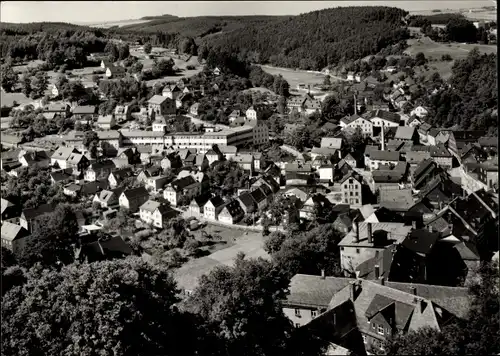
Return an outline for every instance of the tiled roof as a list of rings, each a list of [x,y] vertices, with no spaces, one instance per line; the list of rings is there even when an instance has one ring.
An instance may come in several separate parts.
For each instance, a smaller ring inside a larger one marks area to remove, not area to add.
[[[385,151],[375,150],[370,153],[370,160],[392,161],[399,161],[400,157],[400,153],[396,151]]]
[[[412,195],[411,189],[404,189],[394,190],[380,189],[380,206],[393,211],[408,211],[410,207],[412,207],[414,203]]]
[[[55,204],[44,204],[35,208],[23,209],[22,214],[27,220],[35,218],[44,214],[53,212],[55,208]]]
[[[452,157],[452,155],[448,150],[443,144],[441,144],[437,146],[431,146],[430,151],[431,158],[432,157]]]
[[[148,211],[152,213],[162,204],[160,203],[152,200],[148,200],[142,205],[141,205],[139,209]]]
[[[407,140],[411,140],[413,137],[416,131],[414,127],[406,126],[399,126],[397,129],[395,136],[395,139]]]
[[[417,253],[427,254],[431,252],[435,244],[440,236],[440,233],[436,232],[430,232],[426,229],[418,229],[410,232],[410,235],[403,241],[402,245],[406,248]]]
[[[399,124],[401,118],[399,114],[383,110],[375,110],[377,111],[372,111],[369,115],[370,120],[374,118],[380,118],[384,120]]]
[[[412,228],[411,226],[407,226],[402,223],[372,223],[372,234],[379,230],[389,233],[388,239],[399,242],[403,241],[411,230]],[[368,232],[367,227],[368,223],[362,222],[358,224],[359,230],[359,242],[356,242],[355,239],[356,231],[351,231],[343,238],[339,244],[339,246],[368,246],[370,247],[374,245],[373,242],[368,244]],[[388,240],[388,244],[392,243]]]
[[[11,222],[7,221],[3,222],[0,230],[1,232],[1,238],[4,240],[14,241],[16,238],[26,236],[27,232],[24,228],[19,225],[11,223]]]
[[[325,277],[311,275],[297,274],[291,278],[289,289],[290,293],[284,303],[286,305],[327,307],[333,295],[346,286],[354,279],[349,278]]]
[[[91,115],[96,113],[97,111],[97,110],[96,106],[78,106],[73,109],[73,114],[89,114]]]
[[[180,191],[187,187],[196,183],[197,183],[194,178],[190,175],[184,177],[183,178],[177,179],[171,182],[170,185],[174,190],[175,191]]]
[[[127,199],[132,199],[143,196],[147,196],[149,195],[145,187],[138,187],[138,188],[134,188],[127,190],[123,191],[123,193]]]
[[[406,160],[409,164],[413,164],[417,163],[417,169],[424,161],[428,160],[433,163],[433,161],[428,159],[430,159],[430,153],[428,152],[419,152],[409,151],[405,153],[405,156]],[[425,163],[428,164],[428,163],[429,162]]]
[[[168,98],[161,95],[152,95],[154,96],[149,99],[148,103],[152,104],[156,104],[160,105],[161,104],[166,100],[168,99]]]

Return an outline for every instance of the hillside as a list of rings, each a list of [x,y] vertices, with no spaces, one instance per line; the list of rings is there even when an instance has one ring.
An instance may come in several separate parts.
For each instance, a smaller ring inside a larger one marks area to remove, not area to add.
[[[224,16],[218,17],[214,16],[198,17],[180,18],[168,15],[164,15],[156,18],[152,18],[148,17],[151,21],[145,24],[124,26],[121,29],[125,31],[133,31],[149,33],[165,32],[168,33],[178,33],[184,37],[203,37],[212,33],[227,32],[239,29],[243,29],[249,26],[259,26],[272,23],[279,19],[283,19],[285,17],[269,16]]]
[[[216,51],[221,51],[238,54],[256,63],[267,63],[282,67],[320,70],[328,65],[359,59],[371,54],[375,54],[383,48],[396,43],[408,37],[408,31],[402,27],[401,20],[407,13],[402,9],[386,7],[344,7],[323,10],[281,19],[266,23],[259,23],[229,32],[205,37],[200,47],[212,48]]]

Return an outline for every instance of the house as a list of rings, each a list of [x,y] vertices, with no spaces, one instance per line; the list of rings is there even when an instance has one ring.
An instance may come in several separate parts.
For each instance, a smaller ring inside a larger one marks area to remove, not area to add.
[[[102,60],[101,61],[100,67],[103,69],[105,69],[114,65],[113,64],[111,61],[104,59]]]
[[[57,150],[54,152],[50,158],[51,164],[53,167],[57,167],[61,169],[65,169],[68,168],[67,161],[71,155],[80,153],[77,149],[69,147],[63,146],[59,146]]]
[[[79,172],[83,172],[89,167],[90,163],[89,159],[84,155],[82,154],[76,153],[72,153],[67,160],[66,163],[67,168],[71,168],[75,171]]]
[[[400,126],[401,118],[399,114],[383,110],[376,110],[371,112],[367,115],[367,119],[371,121],[374,127],[396,127]]]
[[[444,144],[438,144],[438,145],[430,147],[430,153],[431,159],[444,169],[449,169],[453,168],[453,156],[450,152],[445,146]]]
[[[194,164],[198,169],[202,171],[209,167],[209,162],[205,154],[200,154],[202,153],[195,155],[195,160]]]
[[[372,172],[373,171],[378,169],[382,166],[396,165],[400,159],[400,152],[388,151],[374,150],[369,153],[368,160],[368,166]]]
[[[209,149],[206,154],[205,152],[205,157],[206,157],[208,161],[208,165],[213,165],[211,164],[217,161],[220,161],[222,157],[222,154],[217,152],[213,149]]]
[[[180,200],[181,196],[189,196],[193,197],[201,194],[201,184],[190,175],[184,177],[177,179],[173,181],[166,186],[164,190],[164,199],[168,200],[172,206],[176,206],[180,203],[184,203]],[[189,204],[189,201],[185,202]]]
[[[131,119],[132,118],[131,113],[131,108],[127,105],[119,105],[115,107],[114,116],[117,123],[122,123]]]
[[[170,169],[177,169],[182,167],[182,162],[179,156],[177,155],[171,154],[166,156],[161,160],[160,165],[163,170]]]
[[[269,200],[267,199],[268,195],[264,191],[263,187],[257,187],[259,188],[253,190],[250,192],[250,196],[253,200],[255,202],[256,206],[259,211],[267,207],[269,203]]]
[[[421,188],[418,195],[420,199],[427,199],[436,210],[440,210],[444,206],[450,202],[456,197],[462,195],[462,190],[460,185],[456,183],[445,173],[441,173],[434,176],[426,185]]]
[[[61,184],[66,184],[70,182],[76,178],[73,174],[73,169],[71,168],[67,168],[67,169],[55,171],[50,173],[50,177],[51,183],[52,185]]]
[[[350,128],[355,130],[359,128],[363,136],[368,137],[373,137],[373,122],[368,119],[364,117],[356,115],[343,117],[340,121],[340,126],[342,127],[342,131],[345,131],[345,129]]]
[[[131,167],[124,167],[126,168],[121,168],[113,171],[109,174],[108,179],[109,186],[113,189],[119,186],[125,179],[133,176],[133,173]]]
[[[334,230],[345,234],[349,232],[352,228],[352,220],[349,215],[349,214],[345,213],[343,214],[339,214],[335,220],[334,219],[333,226]]]
[[[118,208],[119,204],[119,198],[122,192],[123,192],[123,188],[117,188],[110,190],[103,190],[95,194],[93,199],[93,203],[99,204],[103,209],[107,209]]]
[[[40,168],[49,167],[51,161],[50,157],[49,152],[45,151],[34,151],[32,152],[27,152],[23,155],[19,157],[19,162],[23,167],[36,168]]]
[[[182,90],[176,85],[174,84],[170,85],[170,84],[165,86],[162,92],[162,96],[166,97],[174,101],[182,94]]]
[[[239,164],[238,165],[244,170],[249,171],[251,174],[254,170],[254,159],[253,155],[249,154],[238,154],[233,157],[230,159]]]
[[[23,140],[21,136],[16,134],[7,134],[1,131],[0,136],[0,140],[2,144],[2,146],[7,147],[11,147],[15,148],[19,147]]]
[[[241,206],[241,207],[245,214],[250,214],[256,211],[257,209],[257,205],[255,201],[249,191],[245,191],[238,196],[237,200]]]
[[[37,223],[36,219],[45,214],[53,212],[57,204],[44,204],[37,207],[33,208],[24,209],[21,214],[19,226],[20,225],[30,233],[32,233],[38,229]]]
[[[1,222],[9,222],[16,223],[20,216],[20,211],[18,207],[16,205],[9,201],[3,198],[1,198]]]
[[[335,156],[339,158],[341,157],[341,151],[337,149],[331,148],[315,147],[314,146],[310,152],[311,157],[312,161],[318,158],[328,158],[335,157]]]
[[[168,220],[177,215],[177,212],[164,204],[152,200],[148,200],[143,204],[139,207],[140,219],[147,224],[150,224],[158,228],[163,228]]]
[[[8,167],[13,164],[19,164],[19,157],[25,153],[25,151],[20,148],[16,148],[16,149],[1,152],[1,157],[0,166],[2,170],[7,168]]]
[[[194,103],[194,104],[190,106],[189,111],[190,114],[194,116],[197,116],[201,114],[201,112],[199,110],[199,103]]]
[[[334,182],[335,172],[335,165],[329,164],[325,164],[327,165],[322,165],[318,168],[319,178],[320,183],[332,184]]]
[[[112,170],[116,168],[114,162],[111,160],[104,160],[100,161],[90,164],[90,165],[85,172],[84,179],[91,182],[103,178],[107,179]]]
[[[191,216],[199,217],[203,217],[204,215],[204,207],[210,198],[210,195],[206,194],[202,194],[195,197],[194,197],[189,206],[189,211]]]
[[[22,251],[24,247],[26,239],[29,235],[27,230],[21,226],[7,221],[3,221],[1,228],[1,245],[6,248],[10,250],[15,254],[16,254]]]
[[[479,181],[486,185],[486,190],[491,190],[498,191],[498,157],[493,158],[495,159],[488,160],[484,162],[479,165],[478,175]]]
[[[414,204],[414,202],[411,189],[403,189],[395,190],[385,189],[381,189],[379,195],[379,206],[388,210],[392,212],[401,213],[407,212]]]
[[[148,109],[151,113],[155,113],[157,115],[174,115],[176,112],[175,101],[169,97],[157,95],[153,95],[153,96],[148,102]]]
[[[414,115],[420,118],[423,118],[427,116],[429,112],[428,111],[425,107],[421,106],[417,106],[417,107],[413,109],[410,113],[410,116],[414,116]]]
[[[369,181],[369,185],[372,192],[375,193],[383,189],[399,189],[400,184],[403,180],[404,176],[404,172],[397,170],[389,170],[386,169],[382,170],[376,170],[372,171],[372,176]]]
[[[106,77],[112,79],[110,78],[116,79],[125,77],[126,73],[126,69],[120,66],[116,66],[112,65],[106,68],[106,74],[105,72]]]
[[[219,196],[215,196],[215,197],[210,198],[207,202],[204,207],[204,218],[210,220],[218,220],[219,213],[220,213],[224,206],[224,202]]]
[[[410,165],[410,169],[413,173],[421,163],[428,160],[433,162],[430,158],[430,152],[419,152],[408,150],[404,153],[404,158],[409,165]]]
[[[140,206],[149,199],[149,195],[145,187],[139,187],[138,188],[134,188],[126,190],[122,192],[119,198],[119,206],[123,209],[127,209],[131,212],[137,212]]]
[[[362,184],[363,180],[362,177],[355,173],[351,172],[342,178],[339,183],[341,188],[342,202],[345,204],[349,204],[352,208],[356,208],[362,206]]]
[[[108,115],[102,116],[104,115],[99,115],[96,125],[99,128],[103,130],[109,130],[113,129],[116,125],[116,121],[113,115]]]
[[[304,203],[308,199],[309,195],[305,192],[304,191],[297,188],[292,188],[283,193],[283,196],[286,197],[292,197],[292,196]]]
[[[57,116],[64,118],[67,118],[70,114],[70,105],[66,103],[62,103],[60,104],[50,104],[44,107],[43,110],[43,116],[48,120],[50,120]]]
[[[400,141],[407,141],[415,143],[413,144],[418,144],[419,142],[419,136],[417,131],[414,127],[408,126],[398,126],[396,132],[394,139]]]
[[[330,148],[340,150],[342,149],[342,138],[332,137],[323,137],[321,140],[320,148]]]
[[[163,189],[163,188],[167,183],[169,179],[169,177],[159,175],[161,176],[155,176],[147,178],[145,186],[147,189],[155,193],[156,193]]]
[[[411,230],[413,226],[407,226],[402,223],[375,223],[365,222],[359,223],[356,219],[353,224],[353,229],[341,240],[339,244],[341,255],[341,267],[346,275],[351,275],[360,264],[377,255],[382,254],[385,249],[393,249],[395,244],[401,244]]]
[[[470,302],[467,288],[434,286],[404,283],[387,282],[378,275],[375,281],[359,279],[354,280],[333,295],[329,303],[328,311],[314,319],[307,327],[318,332],[318,334],[327,337],[332,335],[337,336],[336,342],[349,348],[360,347],[361,351],[356,349],[355,354],[367,354],[367,351],[377,353],[384,352],[383,344],[394,335],[417,331],[422,328],[430,328],[438,332],[454,318],[465,319],[470,307]],[[357,337],[348,338],[349,334]]]
[[[306,201],[303,205],[299,212],[300,219],[308,220],[312,220],[316,218],[315,213],[315,209],[317,205],[321,209],[331,209],[331,203],[324,195],[317,193],[318,194],[311,195]]]
[[[226,204],[220,212],[218,216],[218,219],[220,222],[232,225],[240,221],[244,217],[245,213],[240,204],[239,200],[233,200]]]
[[[263,120],[267,119],[270,113],[270,110],[266,105],[262,104],[255,104],[246,110],[245,114],[247,118],[247,120],[252,121],[259,120]]]
[[[213,74],[217,76],[221,75],[222,71],[221,72],[220,68],[216,67],[215,69],[214,67]]]
[[[305,326],[315,318],[324,313],[328,308],[330,301],[335,294],[350,283],[353,280],[349,278],[339,278],[335,277],[297,274],[290,280],[289,288],[290,292],[287,297],[283,302],[283,312],[292,322],[295,327]]]
[[[97,261],[101,261],[109,259],[116,259],[125,257],[133,254],[134,252],[130,246],[125,242],[121,236],[110,236],[109,235],[100,238],[96,241],[88,243],[84,243],[81,247],[76,249],[75,254],[75,259],[79,261],[88,261],[89,263]]]
[[[412,182],[414,190],[419,190],[424,186],[440,172],[436,163],[432,159],[428,158],[421,161],[415,169],[412,175]]]
[[[97,108],[96,106],[81,106],[79,105],[74,108],[72,113],[74,119],[82,120],[83,119],[89,118],[93,119],[97,119],[98,115]]]

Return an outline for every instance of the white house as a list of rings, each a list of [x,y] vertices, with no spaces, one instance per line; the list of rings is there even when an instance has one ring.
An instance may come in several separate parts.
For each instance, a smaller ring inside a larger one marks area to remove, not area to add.
[[[218,196],[216,196],[208,200],[204,207],[204,218],[208,220],[218,220],[219,213],[221,212],[224,206],[224,201]]]
[[[357,115],[353,115],[349,117],[345,117],[340,120],[340,125],[342,129],[349,128],[355,129],[360,128],[364,137],[373,137],[373,124],[370,120]]]
[[[421,106],[417,106],[417,107],[413,109],[410,113],[411,116],[415,115],[421,118],[423,118],[427,116],[428,115],[428,111],[425,107]]]

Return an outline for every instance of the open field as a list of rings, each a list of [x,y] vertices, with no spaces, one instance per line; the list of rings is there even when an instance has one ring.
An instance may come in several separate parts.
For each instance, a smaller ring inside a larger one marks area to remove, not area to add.
[[[496,17],[497,17],[495,8],[492,6],[487,8],[482,7],[480,8],[471,8],[449,9],[440,9],[439,12],[434,12],[432,9],[416,11],[410,11],[411,16],[412,15],[429,16],[444,13],[460,13],[467,18],[473,21],[476,20],[485,20],[496,21]]]
[[[326,75],[315,72],[311,72],[300,70],[281,68],[264,65],[263,64],[262,69],[266,72],[273,75],[282,75],[285,80],[289,83],[291,89],[296,89],[299,84],[313,85],[322,84]]]
[[[12,67],[15,72],[17,73],[21,73],[25,71],[25,70],[29,68],[33,68],[45,63],[44,61],[40,60],[33,60],[28,62],[24,65],[20,65],[14,66]]]
[[[264,238],[260,232],[248,232],[247,236],[244,231],[219,226],[209,225],[205,228],[208,233],[216,233],[220,235],[223,241],[227,241],[227,244],[215,244],[223,247],[207,256],[191,260],[175,271],[174,277],[180,288],[191,290],[197,285],[197,281],[199,277],[208,273],[215,267],[224,265],[231,266],[235,258],[239,252],[243,252],[248,258],[253,258],[262,257],[269,260],[269,255],[262,249]]]
[[[447,43],[449,44],[435,42],[426,36],[419,39],[409,39],[408,42],[409,47],[404,52],[408,54],[414,56],[416,53],[421,52],[428,58],[440,59],[442,55],[449,54],[454,59],[458,59],[467,57],[467,55],[475,46],[483,53],[496,53],[497,49],[496,45],[467,44],[455,43]]]

